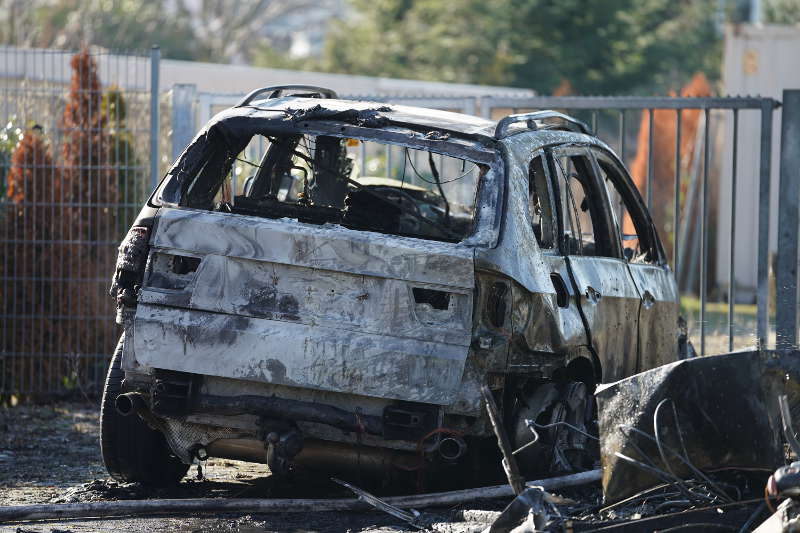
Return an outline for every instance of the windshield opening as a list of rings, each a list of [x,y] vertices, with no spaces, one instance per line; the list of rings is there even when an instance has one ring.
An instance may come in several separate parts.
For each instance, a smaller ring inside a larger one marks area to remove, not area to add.
[[[331,223],[354,229],[436,240],[459,242],[471,233],[475,216],[475,206],[479,180],[490,168],[485,164],[419,149],[349,138],[304,134],[274,136],[254,135],[240,153],[233,155],[221,142],[197,165],[194,178],[189,180],[181,204],[190,207],[272,218],[292,218],[304,222],[320,224]]]

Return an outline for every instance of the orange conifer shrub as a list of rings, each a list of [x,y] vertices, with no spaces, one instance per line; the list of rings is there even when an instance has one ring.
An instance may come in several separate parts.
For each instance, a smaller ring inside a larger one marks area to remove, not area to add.
[[[60,228],[55,222],[55,200],[60,194],[60,171],[54,164],[50,150],[41,133],[41,128],[23,132],[22,139],[11,157],[11,165],[7,178],[7,202],[2,221],[3,258],[0,265],[4,279],[1,286],[0,304],[4,316],[0,338],[0,346],[6,357],[6,364],[3,370],[5,388],[23,391],[34,388],[43,383],[44,375],[53,375],[43,355],[58,351],[58,331],[54,324],[56,289],[52,280],[59,272],[61,258],[55,243],[59,238]]]
[[[674,197],[675,151],[677,111],[669,109],[656,109],[653,113],[653,204],[651,213],[665,246],[667,254],[671,257],[674,238],[673,201]],[[696,136],[700,123],[701,109],[686,109],[681,111],[681,136],[679,177],[684,178],[694,158],[702,154],[694,154]],[[649,133],[649,112],[643,111],[641,120],[637,144],[637,153],[630,167],[633,180],[645,198],[647,193],[647,177]],[[698,72],[688,84],[681,89],[680,97],[702,97],[711,95],[711,87],[705,75]],[[625,220],[626,232],[633,232],[631,220]],[[685,185],[681,182],[682,197],[685,197]],[[677,96],[674,92],[669,96]]]
[[[63,200],[66,206],[66,215],[62,220],[62,233],[68,249],[64,259],[64,267],[76,281],[65,283],[60,305],[63,313],[61,332],[63,350],[68,354],[111,354],[116,339],[113,322],[113,305],[107,294],[107,280],[111,276],[116,255],[115,216],[119,199],[116,174],[110,156],[110,138],[106,126],[106,116],[102,108],[102,90],[95,61],[86,48],[71,59],[72,78],[62,121],[64,138],[61,150]]]

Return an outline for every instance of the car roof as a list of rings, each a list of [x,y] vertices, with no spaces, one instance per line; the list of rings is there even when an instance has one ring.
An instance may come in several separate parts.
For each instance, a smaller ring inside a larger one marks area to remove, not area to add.
[[[479,136],[493,139],[497,122],[476,116],[434,109],[377,102],[356,100],[324,99],[287,96],[288,97],[258,99],[245,106],[268,110],[278,110],[307,115],[317,109],[330,112],[351,113],[378,113],[391,123],[401,125],[412,125],[431,130],[443,130],[468,136]]]
[[[498,121],[466,114],[421,107],[391,104],[381,102],[295,96],[286,96],[274,98],[257,98],[247,103],[227,109],[212,119],[207,127],[219,121],[226,122],[237,117],[255,119],[272,117],[276,111],[296,121],[310,120],[339,121],[377,129],[389,125],[397,126],[423,132],[437,140],[444,140],[447,134],[473,139],[487,146],[525,144],[532,149],[559,144],[594,144],[610,150],[608,146],[594,135],[557,128],[529,129],[524,126],[498,139],[495,136]]]

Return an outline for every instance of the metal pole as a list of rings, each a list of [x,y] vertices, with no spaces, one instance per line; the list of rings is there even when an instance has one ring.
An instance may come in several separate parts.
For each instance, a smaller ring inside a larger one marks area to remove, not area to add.
[[[480,112],[482,117],[487,119],[491,119],[492,107],[491,96],[481,96],[480,99]]]
[[[798,305],[797,294],[798,252],[798,203],[800,199],[800,90],[784,90],[781,124],[780,175],[779,188],[778,237],[776,276],[776,349],[790,349],[797,346],[797,317]]]
[[[735,271],[736,216],[737,184],[738,137],[738,109],[733,109],[733,138],[732,155],[730,219],[731,228],[730,233],[729,268],[728,309],[728,351],[733,351],[734,341],[735,289],[736,282]]]
[[[704,113],[705,120],[704,131],[704,162],[701,201],[700,254],[700,273],[701,277],[699,290],[700,294],[700,356],[705,355],[705,341],[706,319],[705,312],[706,308],[707,292],[708,265],[707,260],[708,238],[708,182],[710,158],[710,110],[705,108]]]
[[[759,348],[766,348],[768,332],[769,291],[768,289],[769,251],[770,188],[771,170],[772,132],[772,117],[774,105],[774,100],[766,98],[761,101],[761,129],[760,152],[759,182],[757,272],[757,341]]]
[[[681,148],[682,126],[682,110],[676,110],[676,135],[675,150],[674,173],[674,195],[673,218],[673,268],[677,280],[679,273],[679,243],[680,221],[680,203],[681,169]]]
[[[196,85],[192,84],[176,84],[172,86],[172,109],[171,113],[172,133],[172,160],[174,161],[180,155],[190,142],[196,133],[194,106],[196,95]]]
[[[653,168],[654,164],[653,149],[654,143],[653,139],[654,133],[654,111],[652,108],[648,110],[648,123],[649,127],[648,138],[648,149],[647,176],[646,201],[648,210],[652,213],[653,205]]]
[[[155,189],[159,181],[159,89],[160,55],[160,48],[155,44],[151,49],[150,64],[151,68],[150,85],[150,147],[151,179],[151,189]]]

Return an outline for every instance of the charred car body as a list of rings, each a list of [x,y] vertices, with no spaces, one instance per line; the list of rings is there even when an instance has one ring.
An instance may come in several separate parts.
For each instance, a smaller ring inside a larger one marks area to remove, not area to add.
[[[340,100],[329,90],[301,86],[260,89],[212,119],[180,156],[140,214],[121,246],[112,288],[124,332],[111,364],[103,402],[102,445],[106,466],[116,478],[154,483],[174,481],[185,473],[188,463],[212,455],[267,463],[273,472],[285,471],[293,463],[338,468],[417,469],[430,462],[457,464],[467,460],[492,434],[481,405],[481,386],[488,385],[495,395],[516,447],[539,439],[517,456],[524,470],[562,471],[580,467],[588,455],[586,437],[554,422],[583,426],[591,423],[593,387],[678,358],[677,291],[654,226],[621,161],[579,121],[552,111],[510,116],[497,122],[429,109]]]

